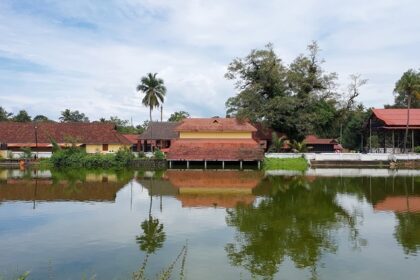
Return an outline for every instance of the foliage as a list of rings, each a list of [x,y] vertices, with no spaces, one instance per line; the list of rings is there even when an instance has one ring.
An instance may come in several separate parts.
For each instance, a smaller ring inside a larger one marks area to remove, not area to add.
[[[272,144],[270,148],[269,147],[269,152],[278,152],[282,151],[286,142],[286,137],[284,136],[278,137],[277,133],[275,132],[273,132],[272,135]]]
[[[81,167],[90,168],[120,168],[129,165],[130,161],[135,157],[129,150],[125,149],[121,149],[115,154],[102,154],[98,153],[94,154],[90,154],[86,153],[84,149],[79,148],[75,146],[70,147],[65,149],[61,149],[51,155],[50,161],[51,165],[57,168],[64,168],[62,167],[75,168]]]
[[[165,155],[160,149],[156,149],[154,152],[154,158],[159,159],[165,159]]]
[[[365,123],[367,122],[371,114],[371,110],[366,111],[361,104],[353,110],[349,112],[346,118],[347,119],[342,128],[343,130],[341,142],[344,147],[354,150],[362,150],[364,145],[362,144]]]
[[[139,236],[136,236],[136,241],[139,245],[141,250],[149,254],[153,254],[158,249],[162,248],[164,242],[166,238],[166,233],[165,235],[163,224],[162,225],[156,217],[156,219],[149,215],[149,218],[142,222],[141,227],[143,234]]]
[[[32,152],[30,147],[22,147],[20,150],[24,153],[21,156],[22,159],[31,159],[32,157]]]
[[[85,114],[78,111],[79,110],[72,111],[69,109],[67,109],[63,111],[62,110],[60,118],[58,119],[62,122],[89,122],[89,120],[87,116],[85,116]]]
[[[395,101],[394,105],[389,107],[402,108],[407,108],[408,104],[409,98],[411,98],[411,106],[409,107],[416,108],[420,108],[420,71],[416,71],[412,69],[407,70],[396,83],[394,91],[395,97]]]
[[[302,153],[307,152],[310,147],[308,147],[304,141],[298,142],[300,141],[293,140],[290,145],[291,147],[293,152],[298,153]]]
[[[420,153],[420,146],[416,146],[414,150],[416,154],[417,153]]]
[[[31,120],[31,118],[27,112],[28,111],[22,110],[20,110],[18,114],[13,117],[13,121],[20,122],[30,122]]]
[[[102,118],[101,117],[100,122],[107,122],[112,123],[115,125],[118,132],[126,134],[137,134],[142,132],[142,130],[132,125],[129,120],[123,120],[116,116],[111,116],[109,120]]]
[[[142,104],[147,107],[149,107],[150,121],[152,121],[152,112],[153,108],[157,108],[164,102],[164,98],[166,93],[166,89],[163,79],[157,78],[157,73],[151,74],[153,73],[148,73],[147,75],[141,78],[141,82],[136,87],[137,91],[141,92],[145,95],[142,100]]]
[[[263,164],[264,169],[267,170],[290,170],[303,171],[307,170],[308,166],[308,164],[306,160],[302,157],[298,158],[265,158]]]
[[[13,114],[8,112],[2,107],[0,105],[0,121],[5,121],[9,120],[10,116],[11,118]]]
[[[344,94],[337,91],[337,73],[326,73],[322,66],[324,61],[319,57],[320,50],[317,42],[312,42],[308,47],[308,53],[297,57],[289,66],[284,64],[274,51],[271,43],[261,50],[252,50],[250,54],[244,58],[236,58],[229,65],[225,77],[234,81],[239,94],[226,100],[227,115],[232,115],[242,119],[248,119],[252,122],[262,122],[276,131],[280,131],[286,134],[289,139],[300,141],[307,135],[313,134],[323,137],[337,138],[342,124],[346,123],[346,113],[352,111],[356,106],[355,100],[360,93],[359,88],[365,84],[368,80],[361,79],[360,75],[352,75],[348,91],[347,100],[340,102],[340,94],[344,99]],[[352,134],[349,138],[355,138]]]
[[[173,122],[177,122],[181,121],[186,118],[190,117],[190,114],[188,112],[184,111],[179,111],[172,113],[169,118],[168,121]]]
[[[33,120],[35,122],[39,122],[50,121],[49,118],[43,115],[38,115],[34,117]]]

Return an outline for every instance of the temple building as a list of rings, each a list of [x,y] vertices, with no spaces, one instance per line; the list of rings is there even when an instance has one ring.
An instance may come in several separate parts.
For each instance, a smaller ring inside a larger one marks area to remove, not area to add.
[[[244,162],[255,162],[259,164],[263,159],[264,153],[263,149],[257,141],[253,139],[253,132],[258,130],[247,121],[240,121],[235,118],[189,118],[182,121],[175,129],[179,134],[179,138],[173,141],[171,146],[167,154],[167,159],[170,165],[174,162],[186,162],[188,169],[190,162],[203,162],[206,169],[208,162],[221,162],[223,169],[225,162],[239,162],[241,167]]]

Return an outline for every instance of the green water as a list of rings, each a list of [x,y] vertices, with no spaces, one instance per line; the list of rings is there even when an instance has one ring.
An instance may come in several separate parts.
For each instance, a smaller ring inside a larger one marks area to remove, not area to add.
[[[143,268],[148,279],[156,279],[156,275],[165,270],[173,263],[172,279],[224,279],[419,279],[420,221],[420,179],[415,171],[388,175],[389,171],[345,172],[336,172],[332,175],[314,172],[302,175],[291,172],[276,176],[257,171],[189,171],[143,172],[126,170],[117,172],[92,172],[80,170],[68,172],[0,170],[0,279],[10,279],[22,272],[29,271],[29,279],[80,279],[84,277],[98,279],[130,279]]]

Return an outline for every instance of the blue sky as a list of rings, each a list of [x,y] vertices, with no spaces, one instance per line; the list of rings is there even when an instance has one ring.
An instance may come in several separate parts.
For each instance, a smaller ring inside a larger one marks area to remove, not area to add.
[[[306,44],[316,39],[321,47],[326,70],[338,72],[343,92],[350,73],[358,73],[369,80],[359,99],[367,106],[380,107],[393,101],[392,89],[396,81],[407,68],[420,68],[420,2],[416,0],[329,1],[317,0],[274,1],[224,0],[203,1],[199,0],[111,0],[107,1],[81,0],[64,1],[40,0],[1,0],[0,5],[0,105],[10,111],[27,110],[32,115],[43,114],[56,119],[65,108],[83,111],[93,120],[114,115],[140,122],[148,118],[148,109],[141,106],[139,94],[135,92],[135,87],[141,76],[149,72],[157,72],[164,79],[168,89],[164,110],[165,118],[177,110],[186,110],[194,116],[224,116],[224,101],[235,94],[233,83],[224,78],[227,65],[233,58],[246,56],[252,48],[261,48],[269,42],[273,43],[277,53],[287,65],[299,54],[305,52]]]

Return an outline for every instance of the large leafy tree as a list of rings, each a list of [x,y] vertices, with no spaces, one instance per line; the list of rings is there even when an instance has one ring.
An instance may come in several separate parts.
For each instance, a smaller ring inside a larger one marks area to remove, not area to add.
[[[13,114],[8,112],[2,107],[0,105],[0,121],[5,121],[9,120],[10,116],[11,118]]]
[[[410,119],[410,112],[412,101],[415,100],[420,99],[420,72],[411,69],[406,71],[402,76],[396,83],[394,91],[398,98],[401,99],[404,104],[406,104],[407,112],[407,119],[404,140],[404,150],[406,153],[407,149],[408,132]]]
[[[142,104],[147,107],[149,107],[149,112],[150,122],[152,122],[152,110],[158,107],[163,104],[166,93],[166,88],[164,84],[164,80],[156,77],[158,73],[148,73],[147,75],[141,78],[141,82],[136,87],[137,91],[142,92],[144,95],[142,100]]]
[[[67,109],[63,111],[62,110],[60,118],[58,119],[62,122],[89,122],[89,118],[83,113],[79,112],[78,110],[72,111],[69,109]]]
[[[184,111],[179,111],[172,113],[168,120],[168,121],[173,122],[178,122],[183,120],[184,119],[189,117],[191,115],[188,112]]]
[[[43,115],[38,115],[34,117],[33,120],[33,121],[38,122],[50,121],[51,120],[47,117]]]
[[[13,120],[17,122],[30,122],[32,120],[31,116],[27,113],[28,112],[24,110],[20,110],[18,114],[13,117]]]
[[[234,81],[239,94],[228,99],[226,105],[228,115],[234,115],[240,118],[246,118],[254,122],[265,122],[268,126],[286,133],[292,139],[302,140],[307,134],[312,133],[322,136],[331,136],[338,133],[337,124],[337,103],[336,83],[337,75],[333,73],[326,73],[322,67],[323,60],[319,58],[319,47],[315,41],[309,45],[307,54],[298,56],[289,66],[285,66],[280,58],[275,53],[271,44],[267,45],[264,50],[252,50],[250,54],[244,58],[236,58],[229,66],[225,77]]]

